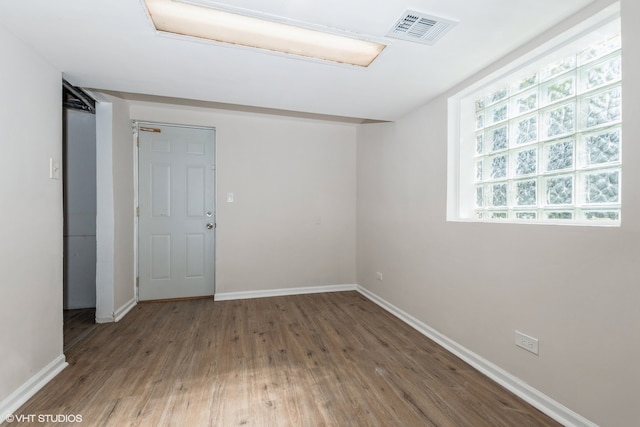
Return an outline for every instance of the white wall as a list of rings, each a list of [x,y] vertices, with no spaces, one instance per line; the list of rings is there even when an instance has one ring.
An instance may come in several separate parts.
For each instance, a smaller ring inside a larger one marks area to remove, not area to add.
[[[362,125],[358,131],[358,200],[357,209],[358,241],[357,246],[359,283],[453,340],[526,382],[567,407],[603,426],[629,426],[638,424],[637,404],[640,393],[640,341],[637,336],[640,325],[640,263],[640,146],[640,122],[635,119],[640,101],[640,82],[634,77],[640,75],[640,5],[633,0],[622,0],[623,34],[624,170],[622,189],[623,211],[622,228],[609,228],[446,222],[447,138],[447,96],[441,97],[393,124]],[[514,333],[517,329],[540,339],[540,356],[535,356],[516,347]],[[496,69],[543,41],[542,38],[491,68]],[[564,23],[565,27],[587,14],[581,14]],[[384,273],[384,282],[376,281],[377,271]],[[488,70],[465,84],[471,83],[492,70]]]
[[[91,308],[96,306],[96,163],[96,140],[95,115],[84,111],[64,108],[64,161],[65,167],[63,173],[64,201],[64,309]]]
[[[3,95],[0,99],[0,127],[2,134],[0,165],[0,273],[0,414],[7,406],[7,400],[20,387],[53,363],[62,369],[64,362],[62,351],[62,277],[63,247],[62,180],[49,180],[49,158],[62,162],[62,119],[61,74],[38,56],[29,48],[0,28],[0,50],[2,57],[0,80],[4,82]]]
[[[216,294],[236,292],[355,283],[355,143],[356,129],[354,125],[262,115],[144,103],[131,103],[131,119],[216,127],[217,153]],[[225,195],[234,192],[235,201],[227,204]]]
[[[116,314],[135,300],[135,261],[134,244],[135,240],[134,223],[135,208],[134,203],[134,156],[135,148],[133,138],[132,125],[129,115],[129,105],[121,100],[112,99],[113,111],[113,138],[112,142],[113,156],[114,219],[115,223],[114,244],[114,305]]]
[[[113,321],[114,315],[114,239],[115,229],[113,193],[113,151],[112,147],[113,135],[113,107],[110,101],[106,99],[96,103],[96,174],[97,198],[96,203],[97,207],[96,222],[96,321],[100,323]]]
[[[96,318],[98,322],[108,322],[116,320],[135,303],[134,209],[134,154],[133,135],[129,115],[129,107],[123,100],[103,94],[94,94],[98,100],[96,106],[97,152],[97,212],[96,225],[97,259],[96,285],[97,293]]]

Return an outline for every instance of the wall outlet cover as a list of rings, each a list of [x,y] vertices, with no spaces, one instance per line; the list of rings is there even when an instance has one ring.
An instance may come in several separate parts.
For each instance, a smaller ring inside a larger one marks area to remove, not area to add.
[[[515,331],[516,337],[516,345],[534,354],[539,355],[539,340],[536,338],[527,335],[519,331]]]

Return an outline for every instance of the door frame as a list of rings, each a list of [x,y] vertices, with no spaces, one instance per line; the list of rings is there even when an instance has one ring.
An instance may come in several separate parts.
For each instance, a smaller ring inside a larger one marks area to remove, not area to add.
[[[214,235],[213,261],[214,265],[213,286],[213,297],[215,297],[216,287],[217,265],[217,204],[218,186],[217,167],[218,157],[217,132],[215,126],[204,126],[140,120],[133,119],[132,124],[133,142],[135,147],[134,152],[134,204],[135,208],[134,215],[134,260],[135,282],[135,296],[136,302],[140,303],[139,292],[139,192],[139,126],[165,126],[198,129],[214,130],[214,136],[213,145],[214,157],[213,171],[214,181],[214,197],[213,201],[214,221]]]

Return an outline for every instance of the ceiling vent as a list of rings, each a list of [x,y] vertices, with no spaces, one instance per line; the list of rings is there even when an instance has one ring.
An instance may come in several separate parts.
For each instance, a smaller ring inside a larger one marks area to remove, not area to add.
[[[454,21],[428,15],[408,9],[400,18],[395,25],[387,35],[389,37],[430,45],[433,45],[437,41],[456,24]]]

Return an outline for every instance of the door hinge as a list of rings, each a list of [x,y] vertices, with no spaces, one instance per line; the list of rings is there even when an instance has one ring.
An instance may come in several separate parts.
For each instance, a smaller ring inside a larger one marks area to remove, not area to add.
[[[137,276],[135,282],[136,283],[136,287],[139,287],[139,281],[140,283],[139,276]]]
[[[139,136],[137,136],[136,139],[136,145],[139,149],[140,139],[139,141]]]
[[[140,215],[140,208],[138,207],[136,207],[136,217],[139,217]]]

